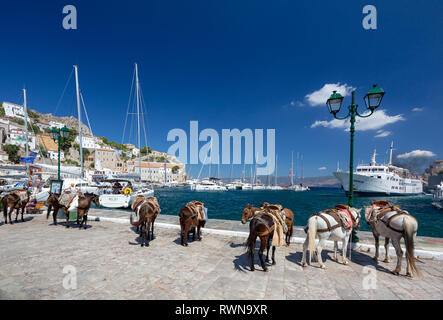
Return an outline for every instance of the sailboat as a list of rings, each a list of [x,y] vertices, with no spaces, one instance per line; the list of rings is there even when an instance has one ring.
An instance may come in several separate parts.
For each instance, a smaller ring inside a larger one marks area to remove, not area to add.
[[[194,191],[228,191],[227,187],[222,184],[220,178],[217,178],[211,177],[211,163],[209,165],[209,174],[208,178],[199,181],[200,175],[207,161],[208,155],[207,153],[203,162],[198,176],[197,179],[198,182],[195,183],[190,185],[191,190]],[[211,161],[212,163],[212,140],[211,143],[211,150],[210,148],[211,156]]]
[[[100,205],[107,208],[126,208],[130,206],[135,199],[137,195],[150,196],[154,196],[154,190],[141,184],[141,151],[138,154],[138,163],[139,165],[138,178],[140,182],[137,189],[137,184],[129,179],[124,179],[116,178],[104,181],[110,188],[104,191],[105,193],[99,196]],[[141,150],[140,135],[140,106],[141,102],[140,91],[140,86],[138,72],[138,64],[135,63],[136,94],[137,116],[138,144],[139,151]],[[112,189],[112,185],[116,185],[119,184],[123,187],[118,190],[116,188]],[[120,190],[124,190],[124,192],[120,194]]]
[[[293,157],[293,153],[292,152],[291,159],[291,184],[288,188],[288,190],[293,191],[299,192],[304,191],[308,191],[310,190],[308,186],[304,186],[301,182],[300,184],[294,183]],[[303,156],[302,156],[301,160],[302,164],[302,167],[301,172],[303,172]],[[298,157],[298,152],[297,154],[297,159]],[[301,175],[303,176],[303,174]],[[302,178],[303,181],[303,177]]]

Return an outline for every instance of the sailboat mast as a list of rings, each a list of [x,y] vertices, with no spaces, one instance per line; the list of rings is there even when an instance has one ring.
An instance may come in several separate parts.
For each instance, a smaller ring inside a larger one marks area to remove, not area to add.
[[[79,85],[78,76],[78,66],[74,65],[75,74],[76,88],[77,107],[78,111],[78,120],[79,134],[80,148],[79,146],[80,153],[81,173],[81,177],[82,179],[84,175],[83,160],[83,155],[82,134],[81,116],[80,101]]]
[[[275,186],[277,186],[277,173],[278,159],[278,155],[276,155],[276,159],[275,170]]]
[[[292,150],[291,157],[291,184],[292,188],[294,185],[294,181],[293,177],[294,173],[293,168],[293,152]]]
[[[391,143],[390,149],[389,164],[387,165],[392,166],[392,162],[393,150],[393,140]]]
[[[24,106],[25,124],[25,144],[26,158],[30,157],[29,156],[28,137],[28,122],[27,105],[27,101],[26,90],[24,87],[23,91],[24,97]],[[26,166],[26,170],[28,177],[29,175],[29,164],[27,161]]]
[[[137,63],[135,63],[136,83],[136,96],[137,110],[137,114],[138,134],[138,138],[139,158],[139,171],[140,181],[141,179],[141,152],[140,133],[140,113],[139,94],[139,82],[138,71],[138,67]]]

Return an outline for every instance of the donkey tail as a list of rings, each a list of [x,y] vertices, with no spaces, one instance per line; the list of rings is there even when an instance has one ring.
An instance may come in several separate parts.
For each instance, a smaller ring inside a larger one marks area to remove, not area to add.
[[[416,233],[413,223],[408,219],[404,219],[404,237],[406,249],[406,258],[411,268],[412,273],[414,273],[418,276],[421,277],[421,273],[416,265],[415,261],[414,252],[414,243],[415,231]]]
[[[308,233],[309,240],[308,244],[309,252],[309,264],[311,264],[312,257],[315,250],[315,241],[317,230],[317,221],[316,217],[313,217],[309,219],[308,224]]]
[[[139,220],[135,222],[133,220],[133,215],[131,212],[130,219],[130,224],[133,226],[138,227],[142,224],[144,217],[143,218],[140,214]]]

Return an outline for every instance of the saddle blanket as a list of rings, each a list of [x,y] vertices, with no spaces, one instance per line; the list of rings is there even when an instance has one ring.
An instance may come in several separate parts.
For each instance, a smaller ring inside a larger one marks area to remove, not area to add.
[[[353,227],[353,222],[349,212],[345,209],[341,209],[343,210],[337,210],[337,214],[339,217],[345,229],[352,229]]]
[[[68,211],[72,211],[76,209],[78,206],[78,195],[75,193],[67,192],[63,192],[60,197],[59,200],[59,204],[63,206],[68,207]]]
[[[26,200],[28,197],[28,195],[26,191],[18,191],[14,193],[19,197],[20,201],[26,201]]]

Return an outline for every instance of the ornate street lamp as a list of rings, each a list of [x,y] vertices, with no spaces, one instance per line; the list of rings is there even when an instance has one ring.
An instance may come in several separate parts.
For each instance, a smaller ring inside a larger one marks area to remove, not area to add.
[[[65,126],[61,129],[57,128],[52,128],[49,132],[51,138],[58,143],[58,179],[59,183],[61,181],[60,176],[60,163],[61,143],[61,138],[68,138],[70,134],[70,130]]]
[[[350,144],[349,188],[348,193],[348,205],[353,208],[354,204],[354,196],[353,173],[354,136],[356,116],[364,118],[371,116],[377,108],[378,108],[385,93],[383,89],[379,88],[374,84],[370,91],[365,95],[364,99],[367,109],[371,112],[363,115],[358,112],[358,105],[355,104],[355,91],[352,91],[352,100],[351,104],[348,108],[348,114],[344,117],[338,117],[337,114],[340,110],[343,98],[340,94],[334,91],[326,103],[329,111],[336,119],[343,120],[350,118],[350,125],[351,123],[350,132],[351,135]],[[354,242],[358,242],[358,238],[353,229],[352,239]]]

